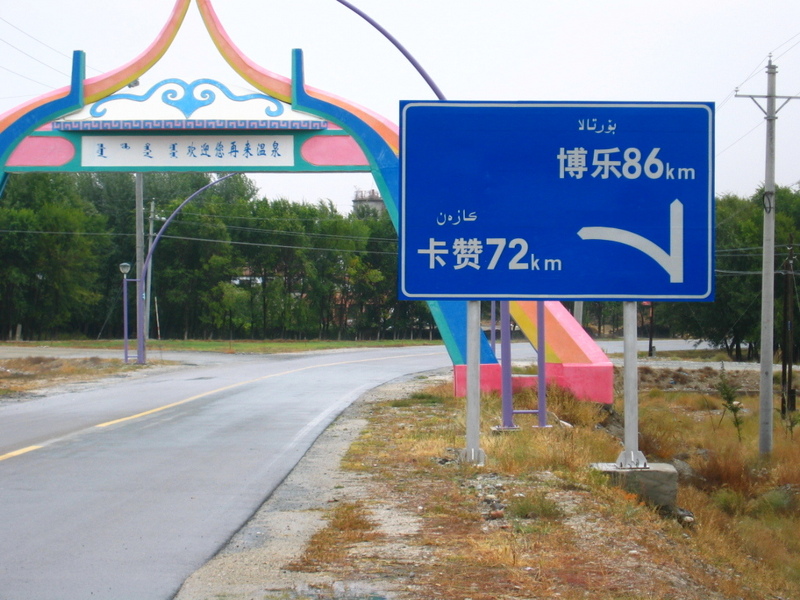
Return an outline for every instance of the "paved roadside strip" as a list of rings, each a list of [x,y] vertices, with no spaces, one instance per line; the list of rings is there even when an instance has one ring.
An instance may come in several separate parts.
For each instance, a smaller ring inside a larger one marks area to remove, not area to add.
[[[292,571],[284,568],[302,554],[311,536],[325,525],[324,514],[331,504],[344,500],[356,500],[364,496],[368,476],[344,471],[340,467],[341,459],[367,424],[366,416],[370,403],[405,397],[414,391],[450,377],[450,368],[388,383],[366,393],[343,412],[339,417],[319,438],[284,481],[248,522],[215,557],[186,580],[174,600],[209,600],[218,598],[270,600],[304,598],[376,599],[387,597],[396,583],[386,581],[379,584],[340,580],[332,573],[312,573]]]

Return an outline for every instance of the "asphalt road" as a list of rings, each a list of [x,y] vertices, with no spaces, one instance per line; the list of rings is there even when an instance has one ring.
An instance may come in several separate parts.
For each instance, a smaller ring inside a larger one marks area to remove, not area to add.
[[[452,364],[442,346],[260,356],[196,355],[195,364],[18,403],[0,403],[0,600],[169,599],[176,593],[185,578],[211,558],[276,488],[327,425],[363,392],[390,380]]]

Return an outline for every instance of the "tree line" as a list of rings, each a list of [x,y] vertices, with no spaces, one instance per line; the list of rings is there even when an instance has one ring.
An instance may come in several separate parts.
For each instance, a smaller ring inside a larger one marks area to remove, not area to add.
[[[431,336],[435,328],[425,304],[396,301],[396,266],[397,236],[387,214],[363,206],[344,216],[327,200],[313,205],[260,197],[254,183],[244,175],[236,175],[203,192],[183,209],[166,231],[155,252],[152,265],[151,337],[204,339],[215,338],[351,339]],[[119,263],[135,263],[135,188],[133,175],[125,173],[37,174],[12,175],[0,202],[0,336],[13,340],[20,331],[26,340],[81,336],[90,338],[122,336],[122,279]],[[147,173],[144,177],[145,211],[155,204],[155,230],[189,196],[213,180],[210,174]]]
[[[152,293],[151,335],[167,338],[304,339],[366,339],[434,337],[436,328],[424,303],[397,301],[397,236],[387,214],[363,206],[344,216],[328,200],[309,205],[261,197],[254,183],[244,175],[236,175],[207,190],[187,205],[167,230],[154,255]],[[132,173],[38,173],[11,175],[0,202],[0,335],[5,338],[48,339],[73,336],[118,338],[122,336],[121,262],[135,263],[135,187]],[[757,190],[750,198],[722,195],[716,201],[716,301],[656,304],[654,324],[656,336],[687,336],[708,341],[738,359],[757,359],[759,350],[763,190]],[[213,175],[196,173],[145,173],[145,209],[155,204],[155,230],[190,195],[213,180]],[[778,188],[776,196],[776,299],[795,283],[789,256],[796,230],[800,227],[800,189]],[[583,323],[595,336],[621,334],[621,304],[617,302],[586,302]],[[797,311],[797,293],[790,313],[776,300],[776,343],[781,344],[783,323]],[[649,307],[640,307],[640,335],[648,335]]]

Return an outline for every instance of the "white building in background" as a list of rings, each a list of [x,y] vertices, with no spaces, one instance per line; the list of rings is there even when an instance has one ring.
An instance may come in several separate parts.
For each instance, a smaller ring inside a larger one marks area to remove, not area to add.
[[[384,201],[378,191],[374,189],[368,190],[356,190],[355,195],[352,202],[354,211],[363,205],[374,209],[380,214],[385,211]]]

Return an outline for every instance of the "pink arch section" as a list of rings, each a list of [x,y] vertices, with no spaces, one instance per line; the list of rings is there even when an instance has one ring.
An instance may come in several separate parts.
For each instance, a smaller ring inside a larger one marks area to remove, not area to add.
[[[363,166],[369,166],[369,161],[358,144],[351,136],[316,136],[305,142],[301,149],[301,154],[304,160],[315,166],[338,166],[342,165]]]
[[[6,166],[11,167],[57,167],[65,165],[75,157],[76,149],[70,141],[62,138],[49,137],[28,137],[23,139],[8,159]]]
[[[613,365],[602,350],[568,311],[561,302],[545,301],[545,329],[546,343],[545,354],[547,362],[547,379],[574,392],[578,397],[608,404],[613,403]],[[527,338],[533,343],[537,338],[538,327],[535,301],[516,301],[509,304],[511,315],[520,327]]]

